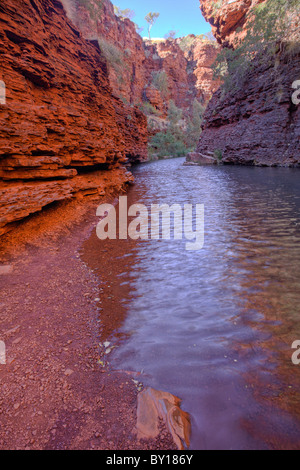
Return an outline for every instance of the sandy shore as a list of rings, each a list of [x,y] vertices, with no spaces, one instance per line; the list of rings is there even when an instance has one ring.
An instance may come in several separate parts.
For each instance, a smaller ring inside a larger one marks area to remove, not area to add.
[[[106,295],[99,288],[101,281],[80,257],[79,252],[83,242],[91,233],[97,222],[95,215],[97,202],[88,201],[84,204],[75,201],[56,205],[32,217],[1,239],[1,252],[0,265],[11,266],[0,275],[0,338],[6,345],[6,365],[0,365],[0,449],[97,449],[101,450],[146,449],[176,449],[171,436],[163,426],[159,438],[152,440],[138,440],[136,434],[136,414],[138,390],[132,379],[125,373],[109,370],[102,365],[99,349],[99,324],[101,320],[97,299]]]

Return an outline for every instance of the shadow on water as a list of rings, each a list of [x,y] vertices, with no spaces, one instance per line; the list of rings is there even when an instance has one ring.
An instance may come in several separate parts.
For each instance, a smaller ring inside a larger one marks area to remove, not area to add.
[[[182,408],[189,413],[192,419],[191,449],[232,449],[300,448],[299,396],[300,386],[300,366],[293,365],[291,344],[300,337],[299,305],[300,301],[300,196],[298,169],[225,167],[183,167],[181,158],[143,165],[136,169],[136,185],[129,190],[128,204],[205,204],[205,243],[202,250],[195,252],[185,250],[185,240],[135,241],[131,240],[101,241],[93,234],[83,247],[83,258],[99,275],[103,292],[101,308],[102,339],[112,338],[117,346],[109,357],[114,368],[141,373],[140,379],[145,385],[174,394],[182,399]]]

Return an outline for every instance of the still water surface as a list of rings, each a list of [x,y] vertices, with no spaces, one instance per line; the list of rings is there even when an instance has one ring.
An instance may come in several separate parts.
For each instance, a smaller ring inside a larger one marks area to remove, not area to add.
[[[182,399],[182,409],[190,413],[192,424],[191,449],[243,449],[300,448],[300,367],[292,363],[292,343],[300,338],[300,198],[299,169],[236,167],[185,167],[181,158],[142,165],[135,169],[136,185],[131,188],[128,195],[129,203],[156,204],[205,204],[205,244],[201,251],[186,251],[185,246],[186,240],[116,241],[99,241],[95,234],[85,243],[83,255],[106,281],[102,287],[110,292],[102,311],[103,332],[118,345],[109,356],[112,368],[143,373],[138,377],[144,385],[170,392]]]

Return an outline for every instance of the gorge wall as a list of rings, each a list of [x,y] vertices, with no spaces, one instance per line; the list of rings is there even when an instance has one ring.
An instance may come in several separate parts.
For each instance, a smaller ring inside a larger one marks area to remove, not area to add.
[[[262,166],[300,166],[300,106],[295,104],[292,99],[294,90],[292,86],[295,81],[300,79],[300,51],[299,42],[280,44],[276,54],[272,59],[261,56],[257,57],[243,79],[236,88],[226,92],[221,88],[215,93],[207,108],[204,116],[203,129],[197,149],[197,153],[191,156],[194,162],[200,161],[205,156],[217,156],[223,163],[234,164],[242,164]],[[232,44],[237,30],[239,35],[244,34],[240,28],[247,24],[247,13],[251,7],[259,2],[243,0],[233,2],[224,0],[223,5],[218,11],[212,11],[211,2],[201,0],[201,7],[204,14],[213,26],[217,40],[225,45]]]
[[[0,106],[0,235],[13,228],[18,221],[54,202],[73,197],[81,198],[87,195],[101,196],[114,189],[119,189],[134,178],[124,165],[147,160],[147,142],[148,138],[147,119],[154,115],[162,122],[166,119],[169,101],[173,100],[187,115],[191,112],[194,99],[205,105],[220,84],[213,81],[212,65],[219,50],[217,43],[197,36],[170,40],[144,41],[137,32],[133,22],[115,15],[112,3],[108,0],[6,0],[0,4],[0,79],[6,85],[6,102]],[[167,90],[161,90],[154,84],[154,76],[164,72],[167,82]]]

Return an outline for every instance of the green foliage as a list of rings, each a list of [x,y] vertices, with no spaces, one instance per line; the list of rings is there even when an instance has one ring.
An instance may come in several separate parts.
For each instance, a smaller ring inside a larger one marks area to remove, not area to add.
[[[150,12],[146,15],[145,19],[148,24],[148,28],[149,38],[151,41],[151,30],[156,21],[160,15],[158,12]]]
[[[158,90],[159,90],[163,98],[165,98],[168,92],[169,88],[168,82],[168,78],[167,74],[164,69],[159,71],[156,71],[152,72],[152,85]]]
[[[185,156],[187,152],[185,145],[181,138],[175,134],[174,135],[170,129],[165,132],[159,132],[151,139],[149,151],[150,155],[156,154],[160,158],[167,156],[180,157]]]
[[[183,111],[175,105],[173,99],[169,103],[167,127],[166,130],[158,133],[153,137],[151,139],[149,143],[149,155],[156,155],[160,158],[167,156],[179,157],[184,156],[190,151],[195,149],[201,133],[201,127],[204,111],[204,107],[195,98],[193,105],[191,116],[187,119],[183,119]]]
[[[300,15],[300,5],[299,0],[268,0],[267,2],[258,5],[250,12],[248,20],[246,37],[243,40],[236,43],[234,49],[225,48],[221,50],[213,67],[214,71],[214,77],[224,80],[224,90],[225,92],[238,90],[246,79],[248,73],[254,65],[253,59],[258,55],[263,56],[265,60],[274,56],[279,44],[281,41],[290,39],[292,21]]]
[[[219,9],[223,6],[223,0],[219,0],[212,2],[212,6],[211,4],[213,10],[213,14],[216,14]]]
[[[121,101],[122,101],[124,105],[129,106],[130,106],[130,104],[126,98],[124,96],[120,95],[120,97],[119,97]]]
[[[169,103],[168,114],[168,120],[170,124],[171,127],[177,127],[179,122],[182,118],[183,113],[181,109],[176,106],[174,101],[172,100],[171,99]]]
[[[187,151],[184,139],[184,132],[182,128],[179,123],[182,117],[182,110],[176,107],[175,103],[171,100],[169,104],[168,118],[168,122],[166,131],[157,133],[154,137],[152,137],[149,143],[149,151],[150,155],[155,154],[160,158],[167,156],[180,157],[186,155]]]
[[[200,41],[204,41],[202,42],[216,46],[217,46],[217,44],[216,40],[212,37],[211,33],[206,33],[208,34],[195,35],[191,34],[179,39],[179,46],[182,50],[183,52],[187,53]]]
[[[150,104],[151,103],[145,101],[145,102],[139,104],[138,106],[139,108],[144,114],[148,116],[150,115],[154,115],[159,114],[159,113],[154,106]]]
[[[179,46],[183,51],[184,52],[188,52],[192,47],[196,39],[196,36],[191,34],[192,35],[187,35],[187,36],[180,39]]]
[[[185,135],[186,144],[190,151],[195,150],[198,143],[201,132],[202,131],[201,126],[203,121],[203,117],[205,109],[197,99],[194,99],[191,118],[190,116],[187,122],[186,137]]]
[[[92,19],[98,18],[97,17],[103,6],[103,0],[92,0],[94,1],[88,0],[76,0],[76,3],[77,7],[80,6],[82,6],[88,11],[91,18]]]
[[[107,61],[109,67],[112,67],[116,73],[118,78],[119,84],[123,83],[124,63],[124,53],[117,47],[103,38],[98,38],[99,46],[103,54]]]
[[[214,152],[214,156],[217,161],[220,162],[222,161],[223,154],[222,150],[218,149],[215,149]]]
[[[99,45],[102,52],[105,56],[109,64],[114,65],[114,64],[121,65],[122,65],[123,59],[123,54],[121,50],[117,47],[103,38],[98,38]]]
[[[178,31],[172,30],[171,30],[163,37],[168,40],[169,39],[175,39],[177,32]]]

